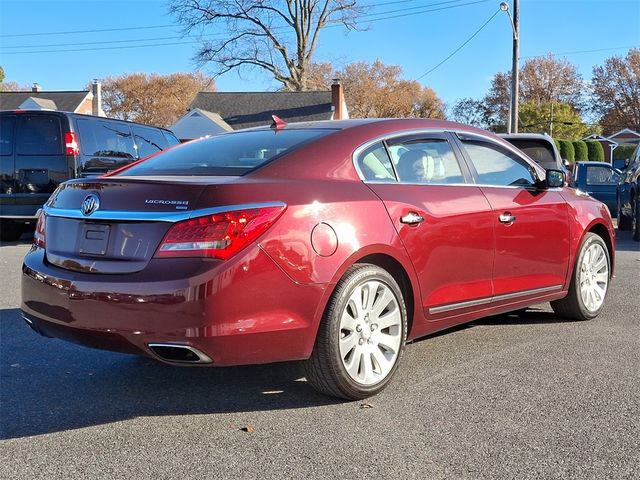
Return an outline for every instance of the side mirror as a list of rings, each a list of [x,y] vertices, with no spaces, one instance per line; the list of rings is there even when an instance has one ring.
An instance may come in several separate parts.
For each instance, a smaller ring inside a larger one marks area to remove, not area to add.
[[[546,170],[546,177],[544,183],[544,188],[559,188],[564,186],[566,180],[564,171],[549,169],[551,170]]]

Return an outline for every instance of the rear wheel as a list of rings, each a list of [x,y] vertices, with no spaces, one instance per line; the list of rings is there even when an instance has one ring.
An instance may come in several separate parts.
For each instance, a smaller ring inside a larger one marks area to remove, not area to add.
[[[407,328],[407,313],[402,293],[395,279],[386,271],[378,266],[367,264],[357,264],[350,268],[338,283],[328,305],[319,329],[312,355],[305,363],[306,378],[317,391],[333,396],[352,400],[365,398],[378,393],[386,386],[397,368],[405,344]]]
[[[636,200],[635,207],[633,227],[633,240],[638,241],[640,241],[640,198],[639,196]]]
[[[575,264],[568,295],[564,298],[550,303],[555,313],[565,317],[580,320],[588,320],[596,317],[602,309],[608,288],[610,276],[610,259],[606,245],[601,237],[593,233],[586,233]]]

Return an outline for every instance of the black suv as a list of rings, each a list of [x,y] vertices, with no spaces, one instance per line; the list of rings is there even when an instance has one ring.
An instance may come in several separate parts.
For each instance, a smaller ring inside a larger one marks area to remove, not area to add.
[[[60,183],[72,178],[100,175],[179,143],[174,134],[168,130],[135,123],[93,116],[58,111],[16,110],[0,112],[0,235],[3,240],[16,240],[23,232],[26,225],[35,223],[35,214]]]

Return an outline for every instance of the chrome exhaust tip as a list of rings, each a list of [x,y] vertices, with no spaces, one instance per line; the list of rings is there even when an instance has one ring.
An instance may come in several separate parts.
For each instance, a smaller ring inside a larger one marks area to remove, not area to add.
[[[213,361],[205,354],[192,346],[179,344],[159,343],[150,343],[146,345],[154,355],[165,361],[173,363],[190,364],[204,364],[213,363]]]

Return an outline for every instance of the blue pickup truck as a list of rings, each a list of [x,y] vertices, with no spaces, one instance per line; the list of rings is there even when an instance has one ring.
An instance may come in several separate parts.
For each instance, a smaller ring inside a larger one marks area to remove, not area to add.
[[[606,204],[614,218],[617,213],[617,187],[622,175],[620,171],[612,167],[610,164],[601,162],[576,162],[569,182],[570,186],[587,193],[597,199]]]

